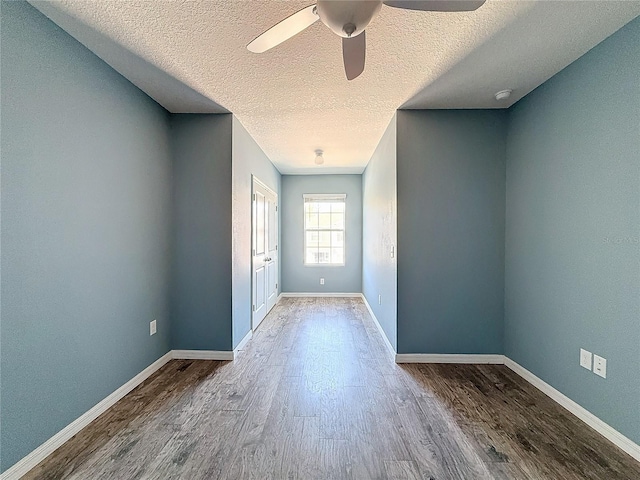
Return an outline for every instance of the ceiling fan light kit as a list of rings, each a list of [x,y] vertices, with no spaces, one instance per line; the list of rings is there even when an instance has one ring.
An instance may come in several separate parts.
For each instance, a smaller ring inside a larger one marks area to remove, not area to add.
[[[357,36],[362,33],[382,7],[382,1],[358,0],[318,0],[316,5],[318,14],[320,19],[333,33],[344,38],[351,38]]]
[[[485,0],[318,0],[315,5],[311,5],[286,18],[257,37],[246,46],[248,50],[255,53],[262,53],[276,46],[304,30],[319,20],[333,32],[342,38],[343,60],[346,75],[348,80],[356,79],[364,70],[366,53],[366,43],[365,30],[374,17],[378,14],[383,5],[401,9],[419,11],[460,12],[475,10],[484,4]]]

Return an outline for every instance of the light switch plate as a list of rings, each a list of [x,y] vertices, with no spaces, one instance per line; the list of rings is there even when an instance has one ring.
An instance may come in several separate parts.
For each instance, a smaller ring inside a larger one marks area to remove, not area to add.
[[[157,324],[155,318],[154,320],[150,322],[150,336],[154,335],[157,331]]]
[[[593,359],[593,372],[603,378],[606,378],[606,368],[607,360],[604,358],[594,354]]]
[[[580,351],[580,366],[581,366],[589,370],[591,370],[592,366],[592,353],[588,351],[581,348]]]

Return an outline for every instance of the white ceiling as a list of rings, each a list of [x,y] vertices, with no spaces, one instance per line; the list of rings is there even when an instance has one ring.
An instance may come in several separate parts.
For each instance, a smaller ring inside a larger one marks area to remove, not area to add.
[[[384,6],[367,30],[367,56],[365,73],[348,83],[342,67],[340,39],[319,22],[297,36],[270,51],[259,55],[246,51],[246,44],[273,24],[309,4],[314,0],[238,0],[154,1],[65,0],[31,3],[171,112],[233,112],[282,173],[360,173],[366,165],[396,108],[506,108],[640,14],[640,1],[511,1],[491,0],[475,12],[463,13],[410,12]],[[507,102],[498,103],[492,94],[507,87],[515,91]],[[313,162],[316,148],[324,149],[325,164],[318,168]]]

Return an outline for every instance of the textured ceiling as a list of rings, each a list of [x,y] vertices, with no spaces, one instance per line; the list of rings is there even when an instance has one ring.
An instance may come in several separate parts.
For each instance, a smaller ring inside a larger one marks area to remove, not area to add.
[[[251,39],[282,19],[313,2],[306,0],[275,1],[261,0],[153,1],[64,0],[31,3],[171,112],[233,112],[282,173],[362,172],[392,116],[397,108],[503,108],[509,106],[639,14],[640,1],[510,1],[490,0],[476,12],[460,13],[409,12],[384,6],[367,30],[367,56],[365,73],[348,83],[343,72],[340,39],[319,22],[297,36],[266,53],[257,56],[244,48]],[[508,102],[497,103],[492,94],[507,87],[515,90]],[[316,148],[325,150],[325,164],[318,168],[313,162]]]

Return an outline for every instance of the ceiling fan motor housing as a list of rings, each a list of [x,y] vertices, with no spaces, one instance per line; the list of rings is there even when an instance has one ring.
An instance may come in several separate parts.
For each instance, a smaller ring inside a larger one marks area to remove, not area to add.
[[[317,12],[322,22],[335,33],[341,37],[348,38],[356,36],[363,32],[370,22],[379,11],[382,5],[382,0],[317,0]]]

